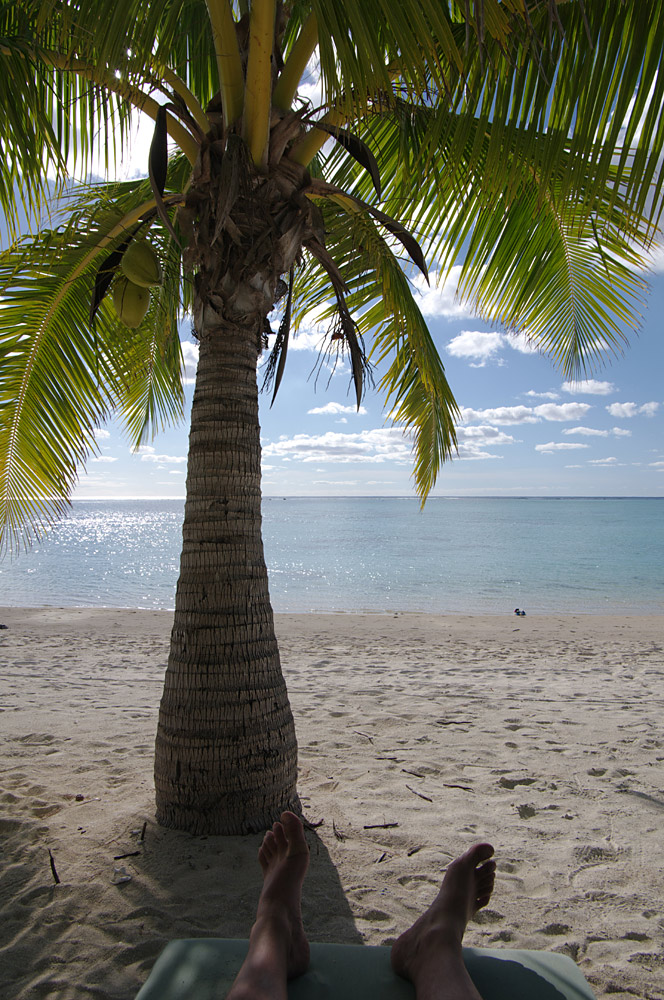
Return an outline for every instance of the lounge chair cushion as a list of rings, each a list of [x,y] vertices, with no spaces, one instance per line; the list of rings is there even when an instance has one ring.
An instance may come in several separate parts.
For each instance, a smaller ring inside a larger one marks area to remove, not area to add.
[[[473,981],[484,1000],[594,1000],[594,996],[580,970],[568,956],[544,951],[464,948],[464,959]],[[305,974],[289,983],[288,1000],[414,1000],[414,987],[391,971],[389,947],[333,944],[311,944],[311,966]],[[227,993],[247,952],[248,940],[204,938],[175,940],[168,944],[158,959],[147,981],[138,993],[136,1000],[223,1000]]]

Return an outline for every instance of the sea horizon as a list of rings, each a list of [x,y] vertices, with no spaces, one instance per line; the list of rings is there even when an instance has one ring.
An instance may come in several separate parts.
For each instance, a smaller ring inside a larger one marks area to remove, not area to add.
[[[483,499],[500,500],[516,500],[523,499],[546,500],[566,499],[587,500],[617,499],[636,500],[642,499],[653,500],[664,499],[664,494],[511,494],[474,494],[437,494],[428,496],[424,504],[437,500],[460,499],[479,500]],[[320,494],[279,492],[261,495],[263,500],[284,498],[295,499],[348,500],[361,499],[406,499],[421,504],[421,500],[413,494]],[[186,494],[159,496],[138,494],[122,496],[105,495],[93,497],[79,497],[72,499],[71,504],[88,502],[155,501],[186,501]]]
[[[279,495],[263,497],[263,537],[272,603],[275,613],[356,612],[430,612],[438,614],[512,614],[517,607],[531,614],[582,613],[664,614],[664,497],[434,496],[422,508],[416,496],[319,497]],[[0,604],[11,606],[119,607],[172,610],[179,567],[184,498],[98,498],[73,501],[69,513],[52,528],[46,538],[15,557],[0,560]]]

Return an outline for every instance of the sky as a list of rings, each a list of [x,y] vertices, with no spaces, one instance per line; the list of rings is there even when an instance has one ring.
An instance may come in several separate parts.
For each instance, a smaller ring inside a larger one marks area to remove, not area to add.
[[[664,340],[661,335],[664,312],[664,252],[656,258],[650,278],[651,288],[639,333],[632,335],[624,352],[577,384],[569,384],[553,364],[524,341],[478,319],[455,298],[455,273],[441,286],[434,271],[429,289],[421,277],[415,280],[416,295],[444,365],[463,418],[457,429],[459,453],[443,466],[431,496],[664,496]],[[379,391],[368,389],[358,413],[347,366],[314,378],[322,332],[312,321],[291,337],[284,379],[273,407],[267,394],[260,399],[263,458],[263,493],[268,496],[415,496],[411,442],[392,424]],[[74,491],[74,499],[117,497],[184,497],[189,416],[198,350],[190,334],[191,322],[185,318],[180,330],[186,367],[186,419],[135,452],[116,423],[97,429],[98,455],[90,457]],[[144,175],[153,125],[149,120],[139,126],[124,162],[118,166],[118,176]],[[318,81],[314,71],[301,93],[316,105]]]
[[[416,292],[463,417],[458,427],[459,455],[444,465],[431,496],[664,496],[664,342],[661,332],[664,309],[664,267],[650,275],[651,289],[639,334],[633,336],[623,354],[576,385],[566,381],[547,358],[532,349],[523,337],[513,337],[476,318],[454,299],[454,274],[444,286],[428,288],[416,280]],[[260,415],[263,456],[263,491],[265,495],[413,496],[411,441],[387,419],[380,391],[368,389],[358,413],[347,365],[314,378],[322,329],[311,323],[292,336],[284,378],[273,407],[269,393],[261,396]],[[74,498],[125,497],[184,497],[188,428],[188,421],[166,431],[135,453],[116,425],[110,423],[98,431],[99,455],[90,459],[75,491]],[[197,350],[186,319],[180,329],[187,369],[187,412],[193,395]]]

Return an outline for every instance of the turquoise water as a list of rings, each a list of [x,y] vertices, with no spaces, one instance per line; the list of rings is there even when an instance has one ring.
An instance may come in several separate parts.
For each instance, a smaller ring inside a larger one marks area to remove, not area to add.
[[[263,508],[263,529],[273,605],[276,611],[402,611],[504,613],[520,607],[533,614],[575,611],[590,613],[664,613],[664,499],[580,498],[543,499],[433,498],[421,512],[418,501],[410,498],[265,498]],[[57,525],[45,541],[14,559],[0,561],[0,604],[15,606],[99,606],[168,609],[173,607],[181,540],[183,501],[76,501],[69,516]]]

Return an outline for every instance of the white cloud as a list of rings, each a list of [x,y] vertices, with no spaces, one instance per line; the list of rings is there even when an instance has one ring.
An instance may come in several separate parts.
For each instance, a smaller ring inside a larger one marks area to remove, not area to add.
[[[505,406],[478,410],[467,407],[461,407],[461,418],[464,423],[468,423],[480,421],[488,421],[501,425],[532,423],[538,423],[539,419],[534,413],[533,408],[521,405],[509,407]]]
[[[102,440],[108,440],[111,436],[110,432],[106,429],[97,427],[93,429],[94,436],[97,441]]]
[[[430,285],[427,285],[423,275],[418,274],[413,280],[414,296],[417,304],[424,316],[455,318],[471,317],[475,314],[467,302],[462,302],[455,296],[461,271],[461,266],[455,265],[451,270],[446,280],[441,281],[439,271],[430,271]]]
[[[123,157],[120,161],[115,172],[118,179],[123,180],[146,176],[150,148],[154,133],[154,120],[144,112],[138,112],[131,117],[134,123],[129,142],[125,147]],[[103,175],[104,171],[102,167],[99,172]]]
[[[289,351],[311,351],[318,353],[323,349],[331,318],[324,319],[322,318],[328,306],[324,303],[319,306],[307,312],[300,320],[296,327],[292,330],[288,345]],[[271,322],[278,324],[281,317],[281,310],[275,309],[269,318]]]
[[[524,395],[528,397],[535,398],[542,398],[551,400],[555,400],[559,399],[559,393],[550,391],[543,392],[539,392],[532,390],[528,390]]]
[[[481,331],[465,330],[448,342],[445,349],[451,356],[467,359],[475,359],[474,367],[482,367],[490,361],[495,361],[502,366],[506,362],[497,356],[506,346],[523,354],[538,354],[538,348],[534,346],[525,334],[504,334],[494,331],[489,332]]]
[[[531,424],[540,422],[541,420],[559,422],[570,420],[577,420],[585,416],[591,406],[583,403],[569,403],[563,404],[545,403],[532,408],[523,405],[489,408],[481,410],[465,407],[461,407],[461,416],[464,423],[483,421],[504,425],[515,424]]]
[[[460,449],[458,457],[459,460],[468,461],[492,459],[499,459],[503,456],[479,449],[468,449],[464,448],[463,450]]]
[[[105,456],[95,456],[90,459],[91,462],[98,463],[113,463],[117,461],[117,457]]]
[[[184,471],[180,469],[175,469],[177,470],[169,470],[169,474],[172,475],[182,476],[184,473]]]
[[[650,266],[653,272],[660,273],[664,272],[664,245],[660,243],[655,243],[648,258]]]
[[[600,381],[593,379],[587,379],[574,382],[570,381],[563,382],[561,388],[565,393],[572,394],[607,395],[616,391],[614,384],[607,381]]]
[[[526,334],[522,333],[508,334],[504,339],[507,345],[521,353],[528,354],[535,354],[540,353],[538,349],[529,339]]]
[[[580,403],[570,403],[560,404],[549,403],[542,404],[534,408],[534,413],[538,416],[545,420],[559,422],[570,420],[575,420],[583,418],[592,407],[588,404]]]
[[[157,464],[185,464],[187,460],[186,456],[171,456],[163,454],[157,454],[155,450],[152,446],[142,446],[137,450],[142,462],[151,462]]]
[[[399,427],[367,430],[357,433],[330,432],[320,435],[297,434],[291,437],[282,436],[278,441],[266,445],[262,453],[269,457],[308,462],[318,462],[331,461],[341,463],[353,462],[370,463],[380,463],[388,461],[400,463],[409,463],[412,459],[410,441]]]
[[[320,73],[320,66],[317,50],[310,59],[305,72],[298,86],[297,93],[298,97],[309,102],[313,108],[319,108],[323,102],[322,87],[322,81]]]
[[[446,349],[448,353],[455,357],[464,358],[472,358],[480,360],[483,364],[494,357],[503,346],[504,338],[502,334],[495,332],[469,331],[463,331],[447,343]]]
[[[649,466],[655,468],[664,469],[664,461],[658,461],[650,463],[649,462]]]
[[[614,427],[610,430],[615,436],[620,437],[628,437],[632,436],[632,431],[618,427]]]
[[[575,443],[547,442],[549,443],[536,445],[535,450],[542,453],[552,453],[556,451],[580,449],[585,449],[589,447],[589,445],[582,443]]]
[[[596,466],[609,466],[614,465],[619,463],[616,457],[611,456],[611,457],[602,458],[602,459],[589,460],[588,464]]]
[[[569,435],[595,436],[606,437],[609,435],[609,431],[582,426],[578,426],[573,428],[567,428],[562,430],[562,434]]]
[[[329,402],[323,406],[310,409],[306,413],[316,415],[361,414],[359,415],[366,415],[367,411],[364,406],[357,407],[353,405],[346,405],[335,402]]]
[[[290,337],[288,347],[290,351],[310,350],[318,353],[323,346],[327,331],[326,325],[307,326],[303,322],[300,326],[297,333]]]
[[[494,447],[513,444],[515,439],[497,428],[487,425],[468,427],[461,427],[457,428],[458,452],[458,458],[465,460],[473,460],[502,457],[483,450],[487,447]]]
[[[459,443],[467,444],[472,442],[486,444],[510,444],[514,442],[514,438],[495,427],[487,425],[481,425],[470,427],[459,427],[457,431],[457,436]]]
[[[612,416],[618,418],[632,418],[639,414],[645,415],[652,418],[658,410],[660,403],[653,401],[638,406],[635,402],[613,403],[606,406],[606,410]]]
[[[621,418],[631,418],[637,415],[638,411],[637,404],[633,402],[621,403],[616,403],[618,402],[606,406],[606,409],[611,416]]]
[[[188,341],[181,342],[184,365],[183,378],[184,384],[190,384],[195,383],[199,354],[199,348],[198,344]]]

